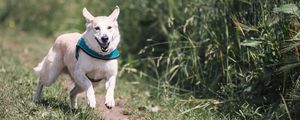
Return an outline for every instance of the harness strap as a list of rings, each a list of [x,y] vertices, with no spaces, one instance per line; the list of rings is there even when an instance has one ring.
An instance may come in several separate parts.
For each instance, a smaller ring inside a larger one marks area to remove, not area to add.
[[[76,48],[75,55],[77,61],[79,57],[79,53],[80,47],[76,46]]]

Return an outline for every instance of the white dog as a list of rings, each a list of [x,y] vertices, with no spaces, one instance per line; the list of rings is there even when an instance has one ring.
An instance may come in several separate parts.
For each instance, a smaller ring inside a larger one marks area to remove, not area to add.
[[[39,78],[39,80],[33,100],[34,102],[38,102],[41,98],[41,94],[43,86],[50,86],[57,78],[62,72],[68,73],[75,84],[75,86],[70,93],[71,105],[73,108],[77,108],[77,94],[81,92],[85,91],[88,105],[92,108],[95,108],[96,103],[93,85],[96,85],[97,80],[106,79],[105,85],[106,91],[105,102],[106,108],[111,108],[115,106],[114,95],[114,91],[116,80],[117,73],[118,69],[118,63],[116,59],[119,55],[117,48],[120,40],[120,35],[118,27],[117,19],[120,11],[117,5],[116,8],[109,16],[101,16],[95,17],[88,12],[86,8],[83,9],[83,15],[86,20],[86,30],[83,34],[77,33],[72,33],[64,34],[58,37],[53,45],[50,49],[48,53],[39,64],[38,66],[34,68]]]

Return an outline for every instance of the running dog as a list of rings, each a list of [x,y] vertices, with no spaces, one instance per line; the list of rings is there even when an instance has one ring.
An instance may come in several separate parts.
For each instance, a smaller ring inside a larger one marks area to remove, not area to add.
[[[34,70],[37,73],[39,82],[36,88],[35,94],[33,97],[33,101],[36,102],[40,101],[41,97],[41,93],[44,86],[49,86],[54,83],[58,76],[62,73],[67,73],[75,84],[74,88],[71,90],[70,95],[71,105],[73,108],[77,108],[77,97],[78,93],[82,92],[86,92],[87,103],[90,108],[95,108],[96,105],[95,94],[93,87],[100,80],[105,80],[106,95],[105,96],[105,103],[106,107],[110,109],[115,106],[114,91],[118,69],[118,63],[116,58],[119,56],[119,52],[117,49],[120,40],[120,36],[117,19],[120,11],[117,5],[115,9],[109,16],[100,16],[94,17],[85,7],[82,12],[86,20],[86,30],[82,34],[78,33],[69,33],[60,35],[55,41],[54,45],[50,49],[47,54]]]

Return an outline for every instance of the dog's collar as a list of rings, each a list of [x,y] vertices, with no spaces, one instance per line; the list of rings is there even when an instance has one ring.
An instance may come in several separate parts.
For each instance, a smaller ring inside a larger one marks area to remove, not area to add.
[[[118,58],[120,54],[119,53],[118,49],[113,50],[110,54],[104,55],[102,55],[89,48],[87,44],[85,42],[83,38],[80,38],[77,43],[76,48],[76,52],[75,56],[78,61],[79,55],[79,51],[80,49],[86,53],[88,55],[94,58],[105,60],[110,60]]]

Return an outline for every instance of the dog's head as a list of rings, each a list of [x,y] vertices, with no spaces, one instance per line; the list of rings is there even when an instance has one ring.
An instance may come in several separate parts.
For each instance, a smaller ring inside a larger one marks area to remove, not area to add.
[[[100,53],[101,54],[107,54],[113,51],[117,46],[120,40],[120,36],[119,32],[117,19],[120,11],[118,6],[116,6],[115,10],[108,16],[100,16],[94,17],[85,7],[83,10],[83,16],[85,17],[86,21],[86,30],[84,34],[83,35],[86,40],[87,44],[94,50]]]

